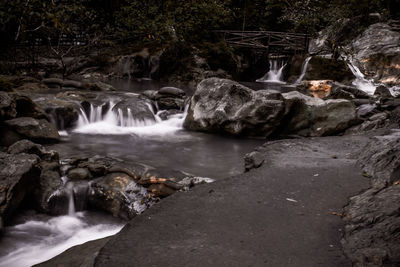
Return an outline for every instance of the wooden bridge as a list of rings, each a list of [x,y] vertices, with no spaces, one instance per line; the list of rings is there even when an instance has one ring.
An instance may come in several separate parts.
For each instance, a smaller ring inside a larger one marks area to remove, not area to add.
[[[222,34],[227,44],[234,47],[241,47],[253,49],[264,50],[268,53],[281,54],[289,54],[306,53],[308,52],[310,36],[308,34],[292,33],[283,32],[263,31],[238,31],[220,30],[215,32]]]

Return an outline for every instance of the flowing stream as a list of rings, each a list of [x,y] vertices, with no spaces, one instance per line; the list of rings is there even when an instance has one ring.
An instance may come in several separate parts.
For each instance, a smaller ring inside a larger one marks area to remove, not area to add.
[[[263,143],[263,140],[247,140],[187,131],[183,129],[183,124],[186,114],[186,110],[171,116],[166,120],[162,120],[158,111],[150,106],[154,119],[139,119],[132,116],[123,116],[123,111],[115,107],[115,95],[132,95],[148,88],[144,86],[139,89],[126,85],[120,88],[129,88],[130,92],[118,92],[112,93],[99,105],[91,104],[88,111],[82,108],[80,112],[78,125],[73,129],[61,132],[63,141],[48,148],[59,151],[61,160],[76,156],[82,157],[105,156],[118,158],[129,164],[129,162],[139,162],[155,167],[174,169],[198,176],[209,177],[217,180],[244,172],[243,159],[244,155]],[[65,190],[69,195],[68,200],[68,214],[54,217],[27,211],[17,216],[10,226],[6,227],[0,243],[0,267],[12,266],[16,267],[30,266],[48,260],[71,247],[88,241],[105,237],[116,233],[123,227],[124,223],[108,214],[90,211],[75,212],[76,200],[72,197],[77,186],[63,177]],[[41,95],[40,97],[54,97]],[[123,80],[118,82],[123,85]]]

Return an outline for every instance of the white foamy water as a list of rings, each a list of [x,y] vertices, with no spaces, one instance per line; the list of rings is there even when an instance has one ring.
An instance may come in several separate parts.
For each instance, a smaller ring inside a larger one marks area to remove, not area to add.
[[[354,81],[353,80],[353,85],[359,89],[371,95],[373,95],[375,91],[377,86],[373,81],[374,80],[365,78],[365,76],[360,70],[354,63],[352,59],[350,58],[347,62],[348,66],[352,72],[355,77],[356,77]]]
[[[287,64],[283,64],[283,61],[274,60],[270,60],[270,68],[269,72],[265,74],[262,78],[256,80],[256,82],[260,82],[277,83],[285,83],[283,80],[282,74],[283,70],[286,65]]]
[[[113,110],[114,104],[110,102],[110,107],[106,113],[102,115],[102,107],[95,107],[91,105],[89,117],[82,108],[78,120],[78,125],[74,132],[88,134],[103,134],[112,135],[135,134],[143,136],[154,136],[171,134],[183,129],[183,123],[187,115],[188,105],[185,109],[183,113],[170,116],[168,120],[163,121],[156,113],[155,115],[153,109],[149,104],[149,109],[153,112],[154,116],[154,120],[146,119],[134,118],[128,107],[127,112],[127,116],[124,115],[121,109]]]
[[[306,73],[308,67],[309,61],[310,61],[312,57],[310,56],[311,57],[307,57],[302,66],[302,70],[300,75],[298,79],[296,80],[294,84],[299,84],[303,79]]]
[[[27,221],[26,222],[5,228],[5,232],[1,242],[2,250],[0,250],[0,267],[25,267],[34,265],[50,259],[71,247],[84,243],[88,241],[106,237],[118,233],[123,227],[123,223],[109,222],[103,218],[100,220],[95,218],[93,224],[87,220],[88,214],[80,212],[75,214],[75,216],[64,216],[40,218]]]

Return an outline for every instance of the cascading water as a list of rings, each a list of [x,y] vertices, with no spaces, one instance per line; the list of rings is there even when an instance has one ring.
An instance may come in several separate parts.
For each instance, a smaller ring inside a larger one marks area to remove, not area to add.
[[[306,73],[308,67],[309,61],[310,61],[312,57],[310,56],[311,57],[307,57],[302,66],[302,69],[301,74],[295,82],[294,84],[299,84],[303,79]]]
[[[183,113],[170,116],[168,120],[162,120],[149,103],[146,103],[148,108],[153,114],[153,119],[145,118],[135,118],[132,114],[131,109],[127,108],[126,115],[121,108],[115,108],[116,104],[112,102],[108,103],[109,108],[104,112],[103,105],[95,107],[92,103],[90,106],[90,110],[89,114],[86,114],[85,109],[81,108],[77,127],[73,132],[92,134],[132,134],[130,133],[141,135],[155,135],[173,133],[182,129],[184,120],[187,114],[188,106],[185,109]]]
[[[270,66],[270,70],[261,78],[256,80],[256,82],[261,82],[280,83],[284,83],[282,75],[284,69],[286,65],[287,64],[280,60],[270,60],[269,62]]]
[[[351,71],[356,78],[353,82],[353,85],[359,89],[371,95],[373,95],[378,85],[374,83],[372,79],[366,79],[365,76],[360,70],[354,63],[351,57],[347,61],[348,66]],[[346,57],[345,60],[347,59]]]

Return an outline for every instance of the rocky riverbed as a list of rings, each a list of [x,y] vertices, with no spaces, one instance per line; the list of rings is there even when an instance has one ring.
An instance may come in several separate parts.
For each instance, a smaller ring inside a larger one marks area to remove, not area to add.
[[[2,76],[0,82],[0,193],[0,229],[4,232],[0,247],[0,266],[25,266],[40,263],[71,247],[93,239],[108,237],[72,248],[42,265],[95,266],[165,265],[188,266],[221,265],[320,266],[395,266],[400,262],[398,206],[400,100],[398,96],[398,32],[389,24],[378,23],[370,26],[356,39],[347,44],[340,59],[334,59],[320,42],[315,43],[313,56],[305,59],[301,73],[282,74],[288,82],[256,84],[235,82],[223,73],[204,73],[196,78],[197,89],[163,86],[146,81],[139,88],[130,82],[105,80],[107,73],[97,74],[88,70],[65,80],[56,75],[46,77]],[[390,33],[391,37],[377,39],[375,49],[363,44],[379,31]],[[151,54],[139,53],[132,57],[120,58],[120,63],[144,57],[151,59]],[[296,57],[286,64],[293,70]]]

